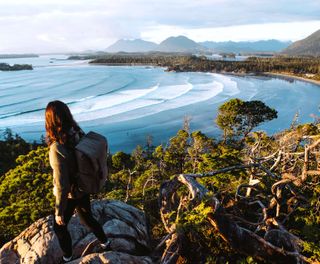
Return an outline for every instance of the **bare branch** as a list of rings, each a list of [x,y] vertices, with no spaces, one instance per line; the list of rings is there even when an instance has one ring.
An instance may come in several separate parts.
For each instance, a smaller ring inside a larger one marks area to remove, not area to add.
[[[247,184],[240,184],[237,188],[235,196],[236,200],[239,196],[242,199],[247,199],[248,197],[240,195],[240,190],[243,188],[248,188],[258,190],[258,188],[253,185]]]
[[[282,151],[280,150],[278,154],[278,156],[275,162],[269,170],[270,170],[271,173],[279,164],[281,160],[282,156]]]
[[[263,217],[263,221],[262,219],[263,223],[267,218],[267,209],[263,203],[259,200],[255,200],[257,201],[249,202],[249,205],[256,204],[258,204],[262,209]]]
[[[210,177],[219,174],[228,172],[234,170],[238,170],[245,169],[253,167],[258,167],[261,165],[256,163],[250,163],[252,164],[242,165],[236,165],[224,168],[214,171],[205,173],[191,174],[183,174],[183,175],[191,177],[201,178],[202,177]]]
[[[188,175],[182,174],[181,173],[178,177],[178,179],[179,181],[187,186],[192,196],[191,200],[194,200],[197,196],[198,200],[199,198],[201,201],[208,191],[207,189],[196,181],[195,178],[187,174]]]

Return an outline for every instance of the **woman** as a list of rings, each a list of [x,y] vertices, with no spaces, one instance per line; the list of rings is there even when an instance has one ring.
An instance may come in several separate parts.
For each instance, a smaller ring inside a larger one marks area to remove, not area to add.
[[[48,103],[45,113],[45,118],[46,136],[48,144],[50,148],[49,156],[50,164],[53,170],[53,178],[55,201],[55,213],[54,230],[57,236],[64,255],[62,260],[65,262],[72,260],[72,242],[67,227],[68,222],[76,209],[81,221],[93,232],[100,242],[102,248],[106,250],[110,243],[107,238],[101,226],[93,217],[91,211],[90,196],[76,189],[75,177],[77,169],[75,155],[73,149],[83,134],[83,132],[75,121],[67,105],[60,101],[53,101]]]

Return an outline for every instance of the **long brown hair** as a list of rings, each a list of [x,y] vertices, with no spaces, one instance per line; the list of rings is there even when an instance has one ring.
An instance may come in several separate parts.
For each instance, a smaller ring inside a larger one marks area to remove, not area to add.
[[[45,118],[46,138],[47,144],[50,146],[52,143],[57,142],[61,144],[65,144],[68,139],[68,134],[69,130],[73,127],[77,130],[79,128],[78,124],[74,120],[69,108],[66,104],[57,100],[49,102],[46,108],[45,113]]]

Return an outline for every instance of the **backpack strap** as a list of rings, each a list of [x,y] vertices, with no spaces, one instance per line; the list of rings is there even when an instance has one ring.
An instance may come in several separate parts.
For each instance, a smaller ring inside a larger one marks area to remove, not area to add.
[[[75,153],[75,148],[77,144],[78,144],[80,140],[85,134],[83,130],[79,127],[74,128],[73,126],[69,131],[68,134],[68,140],[66,144],[65,143],[68,152],[69,154],[69,158],[72,159],[73,167],[73,171],[69,175],[70,179],[71,191],[72,196],[77,197],[80,191],[77,184],[78,170],[78,162]]]

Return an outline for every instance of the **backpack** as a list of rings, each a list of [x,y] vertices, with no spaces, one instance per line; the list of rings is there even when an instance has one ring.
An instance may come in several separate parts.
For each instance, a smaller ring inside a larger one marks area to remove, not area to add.
[[[74,147],[77,166],[77,172],[76,183],[79,190],[86,193],[93,194],[97,193],[101,190],[104,185],[108,175],[107,160],[107,152],[108,144],[107,139],[103,136],[97,133],[90,131],[90,132],[81,137],[79,142]]]

